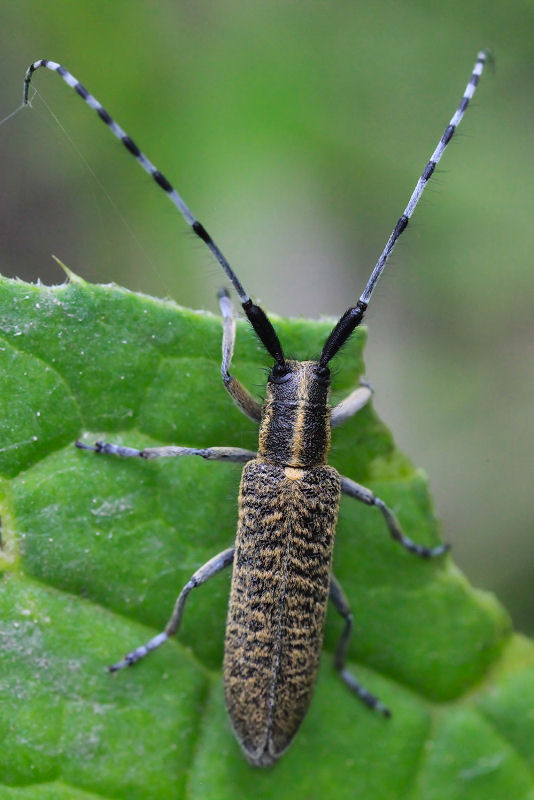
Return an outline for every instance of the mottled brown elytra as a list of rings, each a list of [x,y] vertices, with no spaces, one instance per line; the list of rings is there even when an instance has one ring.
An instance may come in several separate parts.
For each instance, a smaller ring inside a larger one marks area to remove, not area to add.
[[[239,496],[239,513],[235,545],[214,557],[197,570],[181,591],[166,629],[109,669],[114,672],[135,663],[177,633],[188,593],[225,567],[234,566],[225,640],[224,679],[226,702],[233,729],[247,759],[254,766],[270,766],[287,750],[307,711],[315,684],[322,645],[326,609],[329,596],[346,623],[335,654],[335,666],[345,682],[367,705],[390,717],[390,711],[358,682],[345,665],[353,617],[340,585],[331,572],[331,560],[341,492],[380,510],[392,537],[410,552],[425,559],[445,553],[447,544],[429,548],[415,543],[403,534],[391,510],[374,494],[327,465],[331,428],[342,423],[365,405],[372,394],[364,383],[332,410],[329,405],[330,375],[328,364],[361,321],[375,286],[398,238],[405,229],[427,183],[462,118],[478,82],[488,55],[484,50],[478,54],[476,64],[459,105],[422,174],[377,263],[358,302],[344,313],[329,335],[318,362],[286,360],[278,336],[263,310],[252,302],[224,255],[166,178],[151,163],[99,103],[68,71],[55,62],[40,60],[29,66],[24,83],[24,102],[28,105],[28,90],[32,73],[42,65],[58,73],[93,109],[170,198],[197,235],[207,244],[231,281],[258,336],[275,363],[268,376],[265,401],[262,405],[229,373],[235,340],[235,322],[228,293],[222,289],[218,297],[223,318],[222,371],[224,386],[241,412],[260,424],[258,453],[231,447],[194,448],[171,446],[141,450],[97,441],[93,447],[77,441],[78,448],[117,456],[146,458],[197,456],[207,459],[244,463]]]

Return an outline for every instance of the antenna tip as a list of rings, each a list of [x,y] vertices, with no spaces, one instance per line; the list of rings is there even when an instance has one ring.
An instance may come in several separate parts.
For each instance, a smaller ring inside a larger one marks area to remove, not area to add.
[[[495,59],[493,54],[491,50],[486,48],[479,51],[477,55],[477,61],[481,61],[485,66],[487,64],[493,71],[495,68]]]

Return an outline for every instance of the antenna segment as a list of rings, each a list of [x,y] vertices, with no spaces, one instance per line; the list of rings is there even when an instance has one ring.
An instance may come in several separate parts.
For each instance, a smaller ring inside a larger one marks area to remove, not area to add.
[[[208,247],[220,264],[233,285],[242,303],[250,302],[250,298],[224,255],[203,226],[194,216],[185,202],[180,195],[167,179],[150,161],[140,150],[135,143],[113,119],[96,98],[69,72],[61,64],[45,59],[41,59],[31,64],[27,71],[24,79],[23,104],[30,105],[28,98],[29,88],[33,73],[39,68],[44,67],[55,72],[94,110],[111,131],[134,157],[141,166],[155,181],[166,194],[196,234]]]
[[[472,73],[460,102],[446,129],[418,181],[403,213],[398,220],[376,264],[365,288],[356,305],[348,309],[338,322],[325,343],[320,361],[323,366],[334,356],[362,320],[372,294],[397,241],[406,228],[428,182],[462,119],[477,86],[485,64],[491,58],[488,51],[482,50],[478,54]]]
[[[420,199],[427,184],[464,115],[469,103],[472,98],[489,55],[487,51],[479,51],[477,59],[470,78],[458,107],[426,166],[414,189],[409,201],[403,213],[399,219],[381,255],[360,298],[360,302],[367,304],[389,257],[398,239],[405,229]]]
[[[33,62],[25,73],[23,93],[23,105],[29,105],[28,94],[33,73],[39,68],[44,67],[55,72],[97,113],[100,118],[166,194],[198,237],[206,244],[221,266],[237,292],[244,310],[255,331],[270,354],[282,367],[285,363],[282,348],[274,328],[263,310],[253,303],[224,255],[202,224],[194,216],[180,195],[167,179],[149,160],[120,126],[112,118],[100,103],[71,73],[58,63],[45,59]]]

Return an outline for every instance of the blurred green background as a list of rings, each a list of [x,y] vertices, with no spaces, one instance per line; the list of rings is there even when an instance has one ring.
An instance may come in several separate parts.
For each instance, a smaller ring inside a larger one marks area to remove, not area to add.
[[[522,2],[257,2],[138,2],[2,0],[0,118],[19,104],[24,72],[30,61],[44,57],[61,62],[80,79],[172,181],[227,255],[249,292],[271,309],[284,315],[340,315],[359,294],[418,177],[462,95],[479,48],[490,47],[496,58],[496,71],[487,70],[467,114],[389,266],[368,312],[367,374],[375,389],[375,405],[403,448],[430,476],[445,539],[453,543],[455,559],[476,585],[497,591],[522,630],[534,630],[532,583],[534,575],[532,464],[534,437],[534,287],[532,214],[534,209],[534,5]],[[24,110],[1,127],[1,273],[49,283],[62,282],[64,276],[49,256],[52,252],[87,280],[118,283],[194,307],[216,309],[215,291],[224,282],[219,268],[165,199],[86,106],[51,72],[36,74],[33,110]]]

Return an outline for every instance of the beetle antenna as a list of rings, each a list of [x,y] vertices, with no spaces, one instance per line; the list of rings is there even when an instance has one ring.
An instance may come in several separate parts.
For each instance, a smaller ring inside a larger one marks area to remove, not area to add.
[[[265,312],[258,306],[253,303],[225,256],[203,226],[195,217],[180,195],[167,179],[149,160],[120,126],[112,118],[96,98],[69,72],[61,64],[45,59],[41,59],[31,64],[27,70],[24,80],[23,105],[31,105],[28,96],[30,83],[34,72],[41,67],[54,71],[91,107],[137,161],[167,195],[197,236],[206,244],[221,266],[237,292],[244,310],[256,333],[271,356],[281,365],[285,364],[282,348],[277,335]]]
[[[372,294],[384,269],[388,259],[397,241],[406,228],[428,182],[463,117],[469,103],[473,96],[486,62],[491,60],[491,54],[485,50],[481,50],[478,54],[472,73],[460,102],[452,118],[419,179],[403,213],[397,222],[376,264],[365,288],[356,305],[348,309],[340,319],[330,334],[324,346],[319,363],[324,367],[331,360],[362,320]]]

